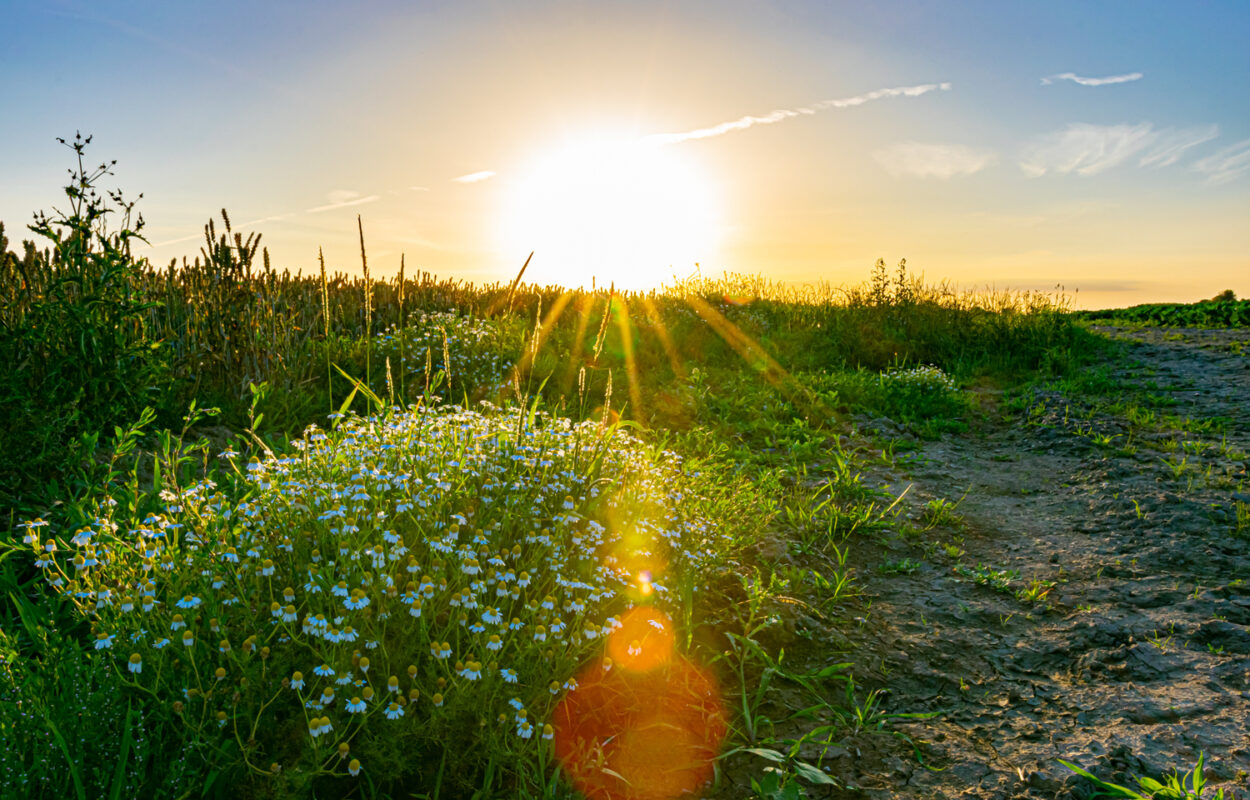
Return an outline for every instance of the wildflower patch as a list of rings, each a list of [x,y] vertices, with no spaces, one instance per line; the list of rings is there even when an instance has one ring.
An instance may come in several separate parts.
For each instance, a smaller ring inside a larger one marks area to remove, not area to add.
[[[632,604],[671,608],[673,596],[694,590],[724,545],[712,523],[690,513],[680,458],[648,447],[623,431],[538,414],[532,422],[486,405],[481,413],[454,407],[343,419],[333,432],[310,427],[291,454],[234,465],[239,479],[226,486],[207,480],[163,495],[163,511],[139,520],[118,519],[106,504],[93,524],[48,546],[37,523],[26,529],[46,579],[92,621],[96,650],[114,662],[116,678],[155,699],[169,719],[224,758],[261,775],[301,782],[371,773],[375,780],[421,785],[439,764],[464,766],[467,781],[487,754],[534,770],[527,780],[544,781],[553,710]],[[426,758],[394,758],[396,749]]]

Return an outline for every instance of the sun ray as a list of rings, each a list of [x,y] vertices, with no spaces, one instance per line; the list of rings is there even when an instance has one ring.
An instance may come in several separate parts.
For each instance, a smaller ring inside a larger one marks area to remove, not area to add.
[[[639,298],[647,318],[661,343],[675,376],[681,379],[685,378],[687,374],[685,367],[676,350],[664,324],[661,313],[650,296],[644,295]]]
[[[751,368],[762,375],[765,380],[780,390],[795,407],[810,420],[826,421],[833,417],[831,409],[797,380],[758,343],[701,297],[693,293],[686,293],[683,299]]]
[[[625,364],[630,401],[635,410],[632,416],[634,420],[641,421],[645,418],[637,367],[634,353],[633,330],[630,317],[630,309],[625,297],[621,296],[619,300],[620,305],[616,321],[622,339],[622,352]]]

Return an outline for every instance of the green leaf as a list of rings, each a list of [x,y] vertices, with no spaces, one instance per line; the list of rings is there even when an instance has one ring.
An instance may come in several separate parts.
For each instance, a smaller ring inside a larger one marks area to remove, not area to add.
[[[1125,787],[1105,782],[1078,766],[1062,759],[1056,759],[1062,764],[1070,770],[1088,779],[1093,782],[1101,788],[1110,792],[1115,796],[1132,798],[1134,800],[1149,800],[1149,799]]]
[[[786,759],[785,755],[778,751],[767,748],[742,748],[736,752],[744,752],[756,755],[776,763],[785,763]]]
[[[86,793],[79,770],[62,735],[54,722],[45,710],[45,719],[49,729],[52,733],[57,744],[64,755],[71,778],[73,782],[78,800],[86,800]]]
[[[838,782],[832,777],[816,766],[803,762],[794,762],[793,765],[796,774],[811,783],[821,785],[837,786]]]
[[[122,796],[125,774],[125,770],[132,742],[133,704],[131,700],[128,705],[120,751],[114,772],[109,797],[113,800],[120,800]]]

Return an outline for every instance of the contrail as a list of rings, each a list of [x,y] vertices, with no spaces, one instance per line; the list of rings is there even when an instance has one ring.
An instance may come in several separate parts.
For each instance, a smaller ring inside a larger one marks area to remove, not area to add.
[[[1143,77],[1143,73],[1137,72],[1100,78],[1081,77],[1071,72],[1068,72],[1042,78],[1042,85],[1049,85],[1058,80],[1069,80],[1084,86],[1098,86],[1122,83],[1138,80]]]
[[[951,89],[951,82],[881,89],[861,95],[845,98],[823,100],[810,105],[792,109],[778,109],[761,116],[749,115],[713,126],[684,132],[655,134],[642,137],[640,143],[648,145],[670,145],[692,140],[708,138],[746,129],[758,125],[772,124],[795,117],[813,115],[823,110],[846,108],[861,105],[872,101],[893,97],[916,97],[935,90],[946,91]]]

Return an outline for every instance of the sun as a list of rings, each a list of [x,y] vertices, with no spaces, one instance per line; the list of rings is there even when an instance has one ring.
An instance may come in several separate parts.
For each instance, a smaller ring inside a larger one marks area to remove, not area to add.
[[[540,284],[558,284],[571,288],[595,284],[626,289],[650,289],[694,271],[695,263],[713,259],[717,243],[717,209],[712,184],[672,146],[660,146],[637,139],[594,138],[576,141],[536,157],[508,191],[502,215],[501,238],[506,252],[516,254],[536,253],[524,280]]]

